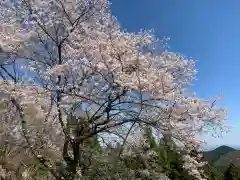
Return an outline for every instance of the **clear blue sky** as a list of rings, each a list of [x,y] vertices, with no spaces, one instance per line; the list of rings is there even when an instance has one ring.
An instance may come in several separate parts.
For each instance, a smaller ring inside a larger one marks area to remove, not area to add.
[[[194,89],[201,98],[213,98],[219,94],[224,94],[224,104],[228,109],[230,113],[230,117],[226,122],[232,126],[231,132],[226,135],[221,139],[214,139],[207,136],[206,138],[210,147],[217,146],[223,144],[235,146],[240,146],[240,108],[239,104],[240,100],[240,77],[239,75],[240,69],[240,0],[223,1],[211,0],[123,0],[112,0],[112,11],[117,17],[122,27],[130,31],[139,31],[141,28],[146,29],[154,29],[158,37],[166,36],[171,38],[169,43],[171,50],[182,53],[188,57],[193,57],[197,62],[197,69],[199,72],[197,75],[198,81],[194,82]]]

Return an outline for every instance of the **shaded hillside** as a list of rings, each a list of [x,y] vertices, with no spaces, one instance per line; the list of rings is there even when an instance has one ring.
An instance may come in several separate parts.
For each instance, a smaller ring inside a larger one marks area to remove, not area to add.
[[[230,152],[221,156],[219,159],[214,162],[214,165],[220,167],[224,168],[229,166],[230,163],[233,163],[236,167],[240,168],[240,150],[237,150]]]
[[[203,153],[205,160],[207,160],[209,162],[217,162],[215,161],[219,160],[220,157],[229,153],[232,152],[236,151],[237,150],[233,148],[228,146],[221,146],[211,151],[208,151]]]

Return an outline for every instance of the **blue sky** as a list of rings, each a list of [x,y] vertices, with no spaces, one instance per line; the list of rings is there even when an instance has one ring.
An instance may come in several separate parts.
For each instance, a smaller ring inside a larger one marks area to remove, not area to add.
[[[224,94],[224,105],[229,109],[229,119],[225,122],[232,126],[231,132],[220,139],[215,139],[208,136],[205,137],[209,144],[209,147],[212,147],[224,144],[236,147],[240,145],[240,108],[239,104],[240,100],[240,76],[238,76],[240,69],[240,13],[239,9],[240,5],[240,0],[223,1],[211,0],[158,0],[112,0],[112,11],[117,17],[122,27],[130,31],[138,31],[141,29],[154,29],[157,36],[160,37],[166,36],[171,38],[169,43],[171,50],[179,52],[198,61],[196,67],[199,72],[197,75],[198,81],[194,82],[193,90],[196,91],[199,96],[203,98],[213,99],[217,94]]]

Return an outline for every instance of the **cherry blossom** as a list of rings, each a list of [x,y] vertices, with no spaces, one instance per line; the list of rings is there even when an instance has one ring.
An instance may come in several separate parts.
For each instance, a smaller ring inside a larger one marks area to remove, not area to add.
[[[196,78],[195,61],[173,52],[166,50],[162,52],[157,52],[155,46],[160,43],[152,31],[142,30],[137,33],[130,33],[122,30],[117,20],[111,13],[108,0],[30,0],[6,0],[0,2],[0,29],[1,61],[7,61],[10,54],[12,59],[24,59],[22,71],[30,78],[26,79],[17,79],[5,74],[1,73],[0,91],[5,94],[6,98],[1,98],[2,103],[15,102],[15,107],[3,114],[10,119],[18,112],[24,124],[17,121],[11,122],[10,129],[5,129],[14,137],[28,143],[36,154],[56,152],[56,159],[61,159],[61,152],[65,143],[69,141],[72,145],[78,145],[92,135],[98,135],[112,133],[116,131],[125,134],[132,123],[136,125],[150,125],[163,135],[168,134],[176,143],[188,153],[194,149],[198,150],[202,143],[198,135],[206,129],[206,125],[210,124],[215,127],[223,128],[227,110],[215,107],[213,103],[202,100],[196,96],[188,93],[192,82]],[[93,115],[87,119],[88,125],[79,137],[69,136],[68,128],[70,116],[75,105],[86,103]],[[204,164],[187,154],[183,157],[186,163],[185,167],[198,179],[204,179],[199,168]],[[140,146],[138,133],[132,135],[138,137],[136,141],[132,140],[136,146]],[[34,114],[29,115],[27,113],[29,107]],[[37,119],[32,123],[31,118]],[[17,103],[21,108],[17,108]],[[20,136],[25,135],[25,139]]]

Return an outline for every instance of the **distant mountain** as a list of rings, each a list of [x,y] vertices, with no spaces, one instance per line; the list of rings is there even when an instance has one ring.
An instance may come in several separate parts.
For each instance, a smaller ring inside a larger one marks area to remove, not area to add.
[[[219,158],[231,152],[233,152],[237,151],[237,150],[231,147],[227,146],[223,145],[225,146],[221,146],[211,151],[207,151],[203,153],[204,157],[204,159],[208,161],[208,162],[212,162],[213,163],[219,160]],[[239,152],[240,154],[240,151]]]
[[[205,160],[209,162],[210,165],[217,168],[218,169],[223,173],[228,168],[230,163],[233,163],[239,171],[240,173],[240,150],[238,150],[228,146],[221,146],[211,151],[207,151],[203,152],[204,158]]]

